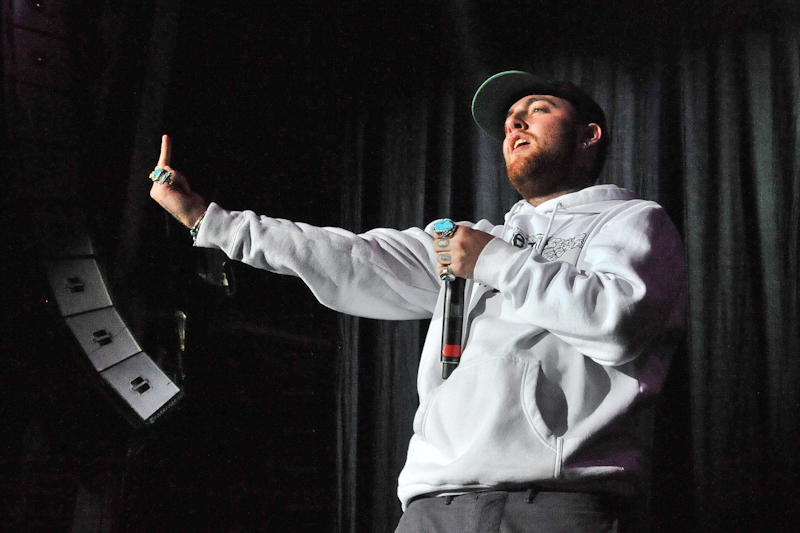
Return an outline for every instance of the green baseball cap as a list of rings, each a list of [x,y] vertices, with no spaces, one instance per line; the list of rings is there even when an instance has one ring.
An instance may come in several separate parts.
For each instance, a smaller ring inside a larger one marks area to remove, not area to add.
[[[502,142],[505,137],[505,122],[510,106],[523,97],[533,94],[554,96],[568,101],[577,110],[582,121],[598,124],[607,137],[606,119],[602,108],[584,91],[570,82],[545,80],[523,71],[504,71],[490,77],[479,87],[474,96],[472,104],[472,112],[475,122],[491,137]],[[610,139],[606,137],[606,142]]]

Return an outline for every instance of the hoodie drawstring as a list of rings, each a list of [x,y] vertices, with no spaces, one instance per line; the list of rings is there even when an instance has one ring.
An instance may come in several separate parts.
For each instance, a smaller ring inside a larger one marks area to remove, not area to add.
[[[553,210],[544,234],[542,238],[537,247],[537,251],[540,255],[544,248],[546,242],[549,237],[553,222],[559,207],[563,207],[561,201],[558,201],[555,206]]]

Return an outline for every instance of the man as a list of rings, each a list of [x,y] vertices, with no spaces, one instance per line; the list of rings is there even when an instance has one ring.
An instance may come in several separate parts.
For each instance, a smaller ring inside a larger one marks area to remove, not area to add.
[[[451,236],[434,235],[433,226],[405,230],[377,229],[358,236],[341,229],[318,228],[243,212],[229,212],[191,192],[183,176],[169,168],[169,140],[165,138],[150,195],[190,229],[198,246],[221,248],[230,257],[267,270],[301,277],[321,303],[342,312],[383,319],[432,319],[421,358],[418,381],[420,403],[398,491],[405,512],[397,531],[554,532],[622,531],[626,503],[640,493],[646,468],[652,403],[661,389],[672,353],[682,333],[685,293],[685,269],[680,236],[661,207],[611,185],[592,186],[600,171],[610,139],[602,109],[585,93],[567,82],[544,82],[527,73],[512,71],[493,75],[478,90],[473,101],[474,120],[491,136],[502,141],[509,178],[523,197],[506,215],[504,225],[459,223]],[[452,276],[466,278],[461,364],[444,380],[440,361],[443,289],[442,279]]]

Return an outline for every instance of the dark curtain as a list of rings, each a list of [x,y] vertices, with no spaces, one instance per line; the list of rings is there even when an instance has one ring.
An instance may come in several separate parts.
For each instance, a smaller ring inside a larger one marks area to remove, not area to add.
[[[690,270],[690,299],[685,346],[678,351],[658,412],[652,522],[654,531],[787,531],[797,520],[798,406],[798,210],[800,190],[800,93],[799,26],[788,17],[767,26],[734,25],[730,31],[696,32],[686,37],[647,39],[647,28],[615,51],[562,46],[536,58],[494,55],[502,40],[486,41],[474,3],[450,10],[457,65],[444,81],[419,93],[369,108],[348,125],[340,171],[346,176],[343,203],[343,226],[359,231],[380,225],[402,228],[422,225],[438,217],[500,220],[517,197],[506,178],[499,145],[486,138],[471,121],[468,103],[481,80],[502,69],[522,68],[544,76],[569,79],[591,91],[607,113],[614,144],[600,182],[617,184],[664,205],[683,234]],[[426,324],[380,322],[343,317],[339,386],[340,531],[392,532],[401,513],[395,492],[416,406],[415,374]]]
[[[685,180],[686,246],[689,258],[691,299],[688,326],[691,367],[695,478],[699,530],[706,531],[756,530],[777,531],[797,523],[798,405],[798,244],[800,89],[798,74],[798,27],[787,25],[772,34],[754,32],[721,41],[715,47],[686,53],[680,65]]]

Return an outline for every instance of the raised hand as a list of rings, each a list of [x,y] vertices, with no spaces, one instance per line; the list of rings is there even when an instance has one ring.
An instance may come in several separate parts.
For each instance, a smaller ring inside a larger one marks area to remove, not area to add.
[[[170,179],[164,183],[154,182],[151,188],[150,196],[185,226],[191,228],[205,211],[209,204],[199,195],[191,191],[188,182],[184,176],[169,166],[171,155],[171,144],[168,135],[163,135],[160,156],[156,167],[156,171],[160,169],[171,172]]]

